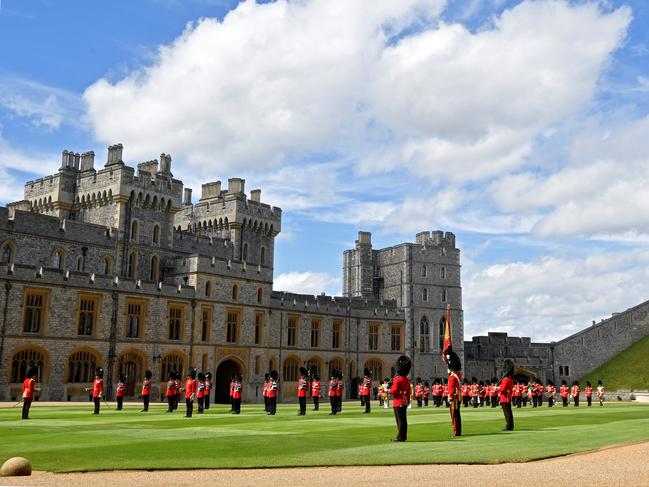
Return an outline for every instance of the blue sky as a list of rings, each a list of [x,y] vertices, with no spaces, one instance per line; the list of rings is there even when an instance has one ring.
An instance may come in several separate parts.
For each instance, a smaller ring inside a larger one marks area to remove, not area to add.
[[[401,0],[315,0],[240,3],[221,0],[156,0],[99,2],[39,0],[2,0],[0,15],[0,204],[20,199],[22,181],[56,171],[62,149],[95,150],[100,161],[108,144],[123,142],[125,161],[134,164],[165,152],[173,154],[173,172],[197,193],[203,181],[245,176],[248,188],[261,187],[263,200],[283,208],[283,229],[276,246],[276,288],[306,292],[339,292],[343,250],[352,247],[358,230],[370,230],[376,247],[412,240],[417,231],[440,229],[455,232],[462,254],[466,337],[497,329],[542,340],[556,339],[649,298],[649,3],[641,1],[607,1]]]

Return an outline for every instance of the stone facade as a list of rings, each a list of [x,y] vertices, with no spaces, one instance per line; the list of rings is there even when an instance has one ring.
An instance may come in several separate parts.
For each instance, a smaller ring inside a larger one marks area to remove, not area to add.
[[[26,183],[24,200],[0,208],[0,306],[2,310],[0,351],[0,400],[18,399],[25,367],[38,364],[42,400],[70,400],[86,398],[95,365],[104,367],[109,398],[118,373],[128,375],[128,396],[137,397],[145,369],[154,373],[153,397],[163,398],[168,371],[195,367],[215,374],[217,394],[226,393],[230,374],[237,370],[244,375],[244,401],[261,401],[263,373],[275,368],[281,373],[281,398],[294,399],[297,369],[304,364],[326,376],[334,369],[342,369],[347,380],[347,398],[355,394],[355,381],[366,366],[379,376],[391,375],[397,357],[412,347],[409,314],[420,320],[420,309],[429,309],[431,322],[444,312],[441,303],[420,306],[414,296],[405,302],[392,288],[379,296],[350,294],[344,297],[300,295],[273,290],[274,242],[281,229],[281,209],[262,203],[260,190],[252,190],[248,199],[243,179],[231,178],[225,190],[218,181],[204,184],[200,200],[193,205],[190,189],[172,175],[170,155],[138,164],[137,170],[122,162],[122,145],[109,146],[106,164],[96,171],[93,152],[64,151],[59,173]],[[441,252],[438,244],[419,242],[376,253],[386,264],[386,282],[393,286],[391,275],[428,260],[427,253]],[[449,272],[457,277],[457,287],[448,292],[453,303],[460,304],[458,251],[447,241]]]

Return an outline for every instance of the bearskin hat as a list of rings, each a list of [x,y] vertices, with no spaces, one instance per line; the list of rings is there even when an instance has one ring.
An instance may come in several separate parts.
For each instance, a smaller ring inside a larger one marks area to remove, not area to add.
[[[371,377],[372,374],[370,369],[366,368],[364,368],[364,376]]]
[[[236,376],[236,380],[239,380],[237,381],[241,382],[243,381],[243,377],[241,373],[237,373]]]
[[[446,356],[446,360],[449,371],[458,372],[461,370],[461,361],[459,356],[454,351],[450,351]]]
[[[270,378],[270,374],[269,373],[265,373],[264,377],[266,381],[267,380]]]
[[[320,376],[318,372],[315,372],[313,376],[314,380],[320,380]]]
[[[554,386],[554,385],[553,381],[549,380],[547,382],[548,387],[549,386]]]
[[[304,367],[300,367],[299,369],[301,377],[308,377],[308,370]]]
[[[152,372],[150,370],[146,370],[144,375],[146,379],[151,379],[152,377]]]
[[[590,381],[587,381],[586,384],[587,387],[592,387],[592,385]]]
[[[564,380],[562,380],[561,385],[563,386],[567,386],[567,382]]]
[[[97,366],[95,375],[100,378],[103,378],[103,374],[104,374],[103,368]]]
[[[199,381],[204,381],[205,379],[205,374],[201,372],[200,371],[197,375]]]
[[[188,376],[193,379],[195,379],[197,374],[197,372],[196,368],[192,367],[191,366],[188,372]]]
[[[598,385],[601,386],[602,385],[602,381],[600,380],[598,380]]]
[[[409,374],[412,365],[411,360],[408,356],[402,354],[397,360],[396,367],[398,376],[406,376]]]
[[[462,382],[464,384],[469,384],[469,382],[465,377]]]
[[[478,383],[478,379],[474,376],[471,381],[473,384],[477,384]]]
[[[495,377],[494,376],[491,380],[492,385],[493,384],[496,384],[498,381],[499,380]]]
[[[513,377],[514,373],[514,363],[510,360],[508,359],[504,361],[503,368],[503,376],[506,377]]]
[[[579,382],[578,381],[574,381],[573,384],[574,385],[579,386]]]
[[[125,374],[121,373],[120,373],[118,377],[118,380],[121,382],[125,382],[127,378]]]
[[[38,371],[38,368],[34,365],[30,365],[32,366],[29,366],[26,372],[26,376],[27,378],[31,378],[37,375]]]
[[[277,370],[272,370],[269,375],[271,379],[276,380],[277,380],[279,376]]]
[[[212,375],[211,372],[207,372],[206,374],[205,372],[205,377],[207,380],[211,380],[212,379]]]
[[[423,384],[427,387],[429,386],[429,382],[427,381]]]
[[[418,384],[422,382],[422,381],[421,377],[417,377],[416,379],[416,383],[418,383]]]

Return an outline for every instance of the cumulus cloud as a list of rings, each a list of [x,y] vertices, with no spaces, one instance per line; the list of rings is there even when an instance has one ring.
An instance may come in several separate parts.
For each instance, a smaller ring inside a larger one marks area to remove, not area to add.
[[[469,265],[469,270],[464,279],[464,312],[469,318],[465,324],[467,337],[495,330],[523,333],[538,341],[558,340],[591,324],[592,320],[599,320],[610,316],[612,312],[619,312],[646,300],[649,292],[649,251],[623,251],[590,256],[583,258],[564,258],[548,256],[531,261],[522,261],[484,266]]]
[[[274,290],[316,295],[325,292],[332,295],[340,295],[341,291],[341,278],[333,276],[324,272],[287,272],[279,275],[275,277],[273,286]]]

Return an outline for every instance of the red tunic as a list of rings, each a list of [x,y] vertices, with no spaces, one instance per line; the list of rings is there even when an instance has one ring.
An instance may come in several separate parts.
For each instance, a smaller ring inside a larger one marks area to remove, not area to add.
[[[205,383],[199,381],[198,383],[197,394],[197,398],[203,398],[205,394]]]
[[[511,377],[504,377],[501,382],[499,390],[499,399],[500,403],[510,403],[511,401],[513,385],[513,381]]]
[[[35,379],[31,378],[26,378],[23,383],[22,392],[22,397],[25,399],[33,399],[34,395],[35,385]]]
[[[197,386],[197,382],[195,379],[188,378],[185,382],[185,398],[189,400],[196,391]]]
[[[461,385],[462,377],[460,372],[454,372],[449,375],[448,381],[448,397],[449,401],[453,401],[454,399],[461,400]]]
[[[278,384],[276,380],[271,379],[269,383],[268,390],[267,394],[269,398],[276,398],[277,396]]]
[[[166,390],[166,397],[169,397],[175,395],[174,385],[174,381],[173,380],[169,380],[167,383]]]
[[[569,394],[569,389],[567,386],[563,385],[560,388],[560,394],[562,398],[568,398]]]
[[[267,380],[265,380],[263,384],[263,397],[268,397],[268,393],[269,381]]]
[[[92,392],[93,394],[93,398],[100,397],[100,396],[103,392],[104,388],[103,383],[103,379],[97,378],[95,378],[93,383]]]
[[[233,398],[236,399],[240,399],[241,397],[242,388],[242,384],[239,382],[235,382],[233,388]]]
[[[338,379],[336,383],[336,397],[342,397],[344,387],[344,383],[343,380],[339,379]]]
[[[298,397],[306,397],[308,388],[308,383],[307,379],[301,376],[300,375],[298,382],[298,388],[297,393]]]
[[[371,381],[370,377],[364,375],[363,379],[360,395],[364,396],[368,396],[370,395],[371,387]]]
[[[122,382],[118,382],[116,385],[116,396],[119,397],[123,397],[124,395],[125,388],[125,384]]]
[[[592,392],[593,388],[591,386],[587,386],[585,389],[586,398],[587,397],[592,397]]]
[[[421,397],[423,393],[423,388],[421,384],[416,384],[415,389],[415,397]]]
[[[393,407],[400,407],[407,406],[410,399],[410,383],[409,379],[405,376],[396,376],[393,380],[389,393],[393,395]]]
[[[336,379],[331,379],[328,384],[329,396],[331,397],[335,397],[336,395]]]
[[[316,380],[313,380],[311,386],[311,393],[312,397],[320,397],[321,385],[320,381]]]
[[[152,380],[148,379],[145,378],[143,382],[142,391],[142,396],[146,396],[150,395],[150,391],[152,387]]]

